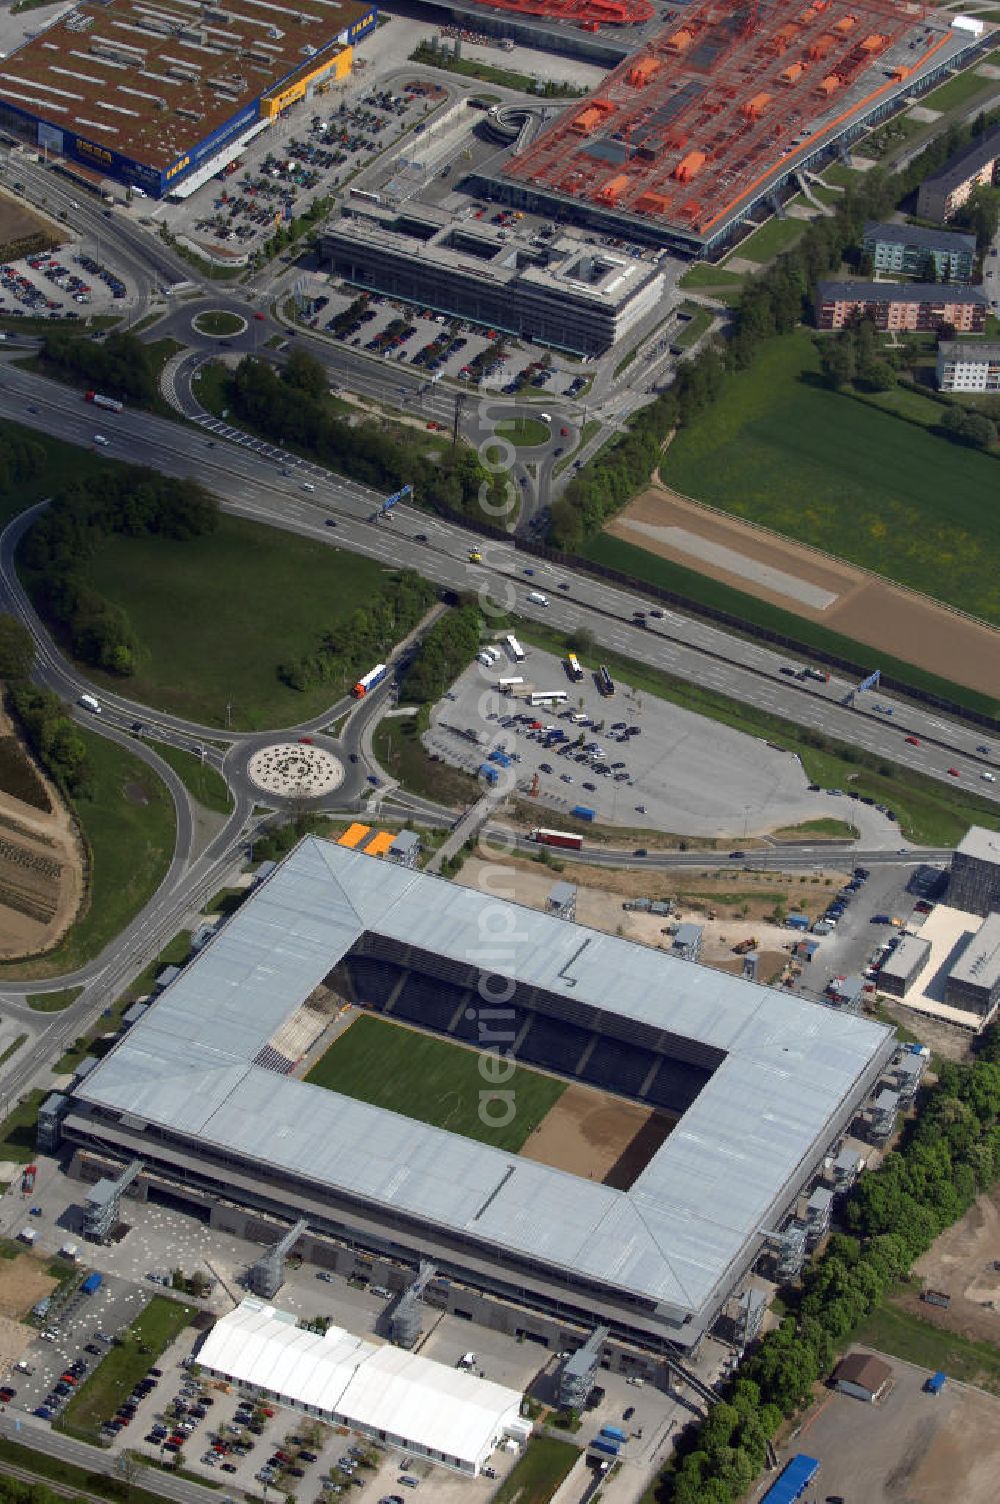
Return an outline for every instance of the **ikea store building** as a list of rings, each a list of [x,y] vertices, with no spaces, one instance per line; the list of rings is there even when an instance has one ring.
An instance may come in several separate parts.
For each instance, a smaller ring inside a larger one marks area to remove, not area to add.
[[[66,164],[96,185],[104,179],[136,189],[151,197],[185,196],[236,156],[249,140],[296,102],[312,98],[350,73],[354,45],[377,25],[377,8],[347,0],[298,0],[294,10],[256,0],[236,0],[224,9],[188,4],[183,0],[85,0],[0,62],[0,125]]]

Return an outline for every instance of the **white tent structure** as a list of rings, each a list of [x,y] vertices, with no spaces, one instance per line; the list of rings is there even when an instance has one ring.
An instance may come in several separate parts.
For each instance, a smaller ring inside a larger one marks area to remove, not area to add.
[[[297,1328],[295,1317],[249,1297],[234,1311],[217,1322],[197,1356],[199,1367],[252,1393],[335,1424],[346,1425],[377,1440],[475,1477],[499,1442],[509,1435],[524,1441],[531,1424],[520,1417],[521,1393],[391,1346],[377,1346],[333,1326],[323,1335]]]

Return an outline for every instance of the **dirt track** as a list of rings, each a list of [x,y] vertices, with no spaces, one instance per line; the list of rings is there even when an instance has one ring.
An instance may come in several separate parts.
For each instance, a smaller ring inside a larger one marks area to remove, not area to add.
[[[740,521],[702,507],[659,485],[645,492],[607,526],[608,533],[790,611],[879,650],[990,695],[1000,695],[1000,631],[964,619],[926,597],[909,592],[789,540],[780,539]],[[722,568],[635,528],[636,523],[662,528],[682,529],[711,545],[721,547],[832,594],[836,599],[822,610],[778,592],[733,569]]]
[[[925,1288],[939,1289],[951,1295],[951,1306],[947,1310],[921,1301],[917,1295],[901,1297],[897,1303],[938,1327],[974,1339],[1000,1343],[1000,1269],[994,1268],[994,1261],[1000,1261],[1000,1186],[987,1195],[981,1195],[962,1219],[939,1236],[929,1251],[916,1261],[913,1272]]]
[[[673,1124],[668,1116],[592,1088],[571,1084],[527,1140],[520,1152],[523,1157],[622,1189],[628,1189],[667,1137]]]
[[[83,855],[76,827],[56,787],[33,762],[36,771],[47,792],[51,808],[47,813],[0,790],[0,960],[9,961],[51,950],[76,918],[84,893]],[[9,737],[13,729],[7,717],[0,711],[0,736]]]

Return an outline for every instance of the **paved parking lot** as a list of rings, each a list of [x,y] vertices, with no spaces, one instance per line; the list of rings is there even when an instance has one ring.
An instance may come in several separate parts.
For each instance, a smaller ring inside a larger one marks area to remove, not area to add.
[[[489,669],[477,664],[464,673],[434,710],[425,742],[429,750],[473,772],[494,748],[504,750],[512,757],[518,790],[530,793],[536,773],[538,811],[549,819],[581,805],[594,809],[597,822],[687,834],[739,836],[829,814],[829,800],[821,793],[810,793],[797,757],[619,682],[612,697],[601,696],[594,662],[586,664],[582,681],[572,683],[563,660],[529,646],[524,664],[511,663],[509,655]],[[530,690],[563,692],[564,704],[531,709],[524,698]],[[521,676],[525,682],[504,695],[496,693],[499,677]]]
[[[346,345],[425,371],[429,379],[447,378],[509,395],[546,396],[577,396],[589,378],[589,372],[540,347],[504,340],[499,332],[423,308],[338,285],[335,280],[314,274],[305,280],[301,308],[308,326]]]
[[[872,1405],[833,1391],[821,1400],[805,1421],[790,1450],[781,1452],[781,1463],[798,1451],[818,1458],[821,1472],[806,1498],[820,1500],[839,1495],[848,1504],[937,1504],[961,1500],[965,1504],[993,1504],[996,1498],[997,1430],[1000,1400],[950,1381],[937,1397],[922,1391],[928,1372],[893,1357],[885,1358],[893,1371],[893,1389],[882,1402]],[[749,1496],[756,1501],[767,1489],[763,1483]]]
[[[345,180],[420,125],[446,98],[445,92],[412,91],[400,86],[385,87],[371,80],[363,69],[312,102],[294,105],[280,122],[260,134],[236,159],[182,203],[153,208],[140,204],[135,211],[156,220],[165,217],[172,230],[199,242],[242,254],[252,253],[273,234],[276,226],[300,215],[317,199],[330,197]]]
[[[119,305],[126,297],[125,283],[99,258],[97,247],[90,243],[69,242],[55,252],[38,254],[0,265],[0,315],[6,318],[39,317],[86,319],[96,314],[119,313]]]

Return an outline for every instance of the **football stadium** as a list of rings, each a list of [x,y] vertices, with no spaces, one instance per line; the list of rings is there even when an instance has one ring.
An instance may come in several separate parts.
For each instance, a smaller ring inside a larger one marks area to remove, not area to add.
[[[0,63],[0,124],[95,182],[106,178],[156,198],[190,192],[237,155],[239,148],[298,100],[307,99],[350,72],[353,45],[376,27],[377,8],[342,0],[300,0],[294,10],[250,0],[240,0],[223,10],[176,0],[89,0],[64,12]]]
[[[692,1350],[839,1144],[895,1050],[895,1036],[885,1027],[322,840],[308,837],[274,870],[60,1105],[62,1141],[73,1148],[71,1172],[87,1182],[134,1167],[132,1194],[181,1206],[220,1228],[272,1243],[300,1223],[304,1256],[341,1273],[387,1267],[398,1290],[431,1265],[446,1309],[551,1346],[602,1322],[618,1342],[663,1355]]]

